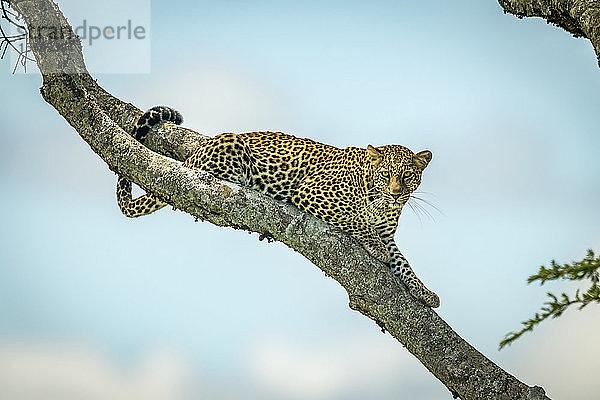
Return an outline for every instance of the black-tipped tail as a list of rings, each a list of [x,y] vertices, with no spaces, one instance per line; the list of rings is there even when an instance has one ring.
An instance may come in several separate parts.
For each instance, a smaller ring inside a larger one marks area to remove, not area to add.
[[[132,183],[126,179],[119,176],[117,184],[117,201],[120,208],[124,215],[128,217],[136,217],[149,214],[163,207],[167,204],[163,202],[151,194],[146,194],[135,199],[132,198]],[[164,122],[170,122],[178,125],[183,122],[182,115],[177,111],[171,108],[164,106],[154,106],[143,114],[136,123],[132,133],[134,138],[143,144],[150,130],[155,125]]]
[[[155,125],[164,122],[171,122],[180,125],[183,121],[183,117],[178,111],[166,106],[155,106],[144,113],[136,123],[132,135],[136,139],[143,144],[150,130]]]

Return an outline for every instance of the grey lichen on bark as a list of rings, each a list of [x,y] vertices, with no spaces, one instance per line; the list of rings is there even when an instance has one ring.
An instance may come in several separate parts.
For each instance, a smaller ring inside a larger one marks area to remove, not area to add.
[[[520,18],[527,17],[539,17],[544,19],[548,22],[564,29],[576,37],[584,37],[589,39],[594,48],[597,58],[600,67],[600,1],[596,0],[499,0],[499,3],[506,13],[514,14]]]
[[[157,195],[175,207],[200,219],[217,225],[248,230],[282,242],[300,253],[343,286],[348,293],[350,307],[369,317],[400,342],[457,397],[464,399],[548,399],[541,388],[527,386],[489,360],[463,339],[431,309],[412,298],[386,267],[371,257],[355,239],[290,205],[276,201],[260,193],[234,184],[218,181],[208,174],[184,168],[181,163],[206,137],[183,127],[165,125],[152,131],[145,147],[127,134],[142,111],[116,98],[99,86],[86,71],[79,41],[74,39],[56,43],[42,33],[31,39],[31,45],[43,78],[42,95],[65,119],[106,163],[111,170],[123,175],[145,189]],[[71,29],[58,7],[50,0],[11,0],[11,6],[22,15],[28,26],[57,26],[63,29]]]

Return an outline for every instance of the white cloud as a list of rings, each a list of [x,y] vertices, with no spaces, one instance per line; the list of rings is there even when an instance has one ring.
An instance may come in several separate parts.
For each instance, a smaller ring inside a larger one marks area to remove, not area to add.
[[[154,84],[147,87],[147,93],[138,93],[140,99],[151,102],[170,105],[183,113],[184,125],[211,136],[224,132],[245,132],[263,130],[285,130],[284,123],[288,123],[289,114],[280,90],[266,77],[257,72],[247,71],[232,66],[233,62],[222,61],[215,56],[196,61],[177,72],[172,79],[160,79]],[[147,103],[148,106],[156,105]]]
[[[130,368],[119,365],[98,351],[87,348],[63,347],[45,344],[4,344],[0,348],[0,399],[27,400],[114,399],[172,400],[187,398],[190,388],[190,381],[189,367],[182,357],[171,351],[158,349],[149,353],[136,365]]]
[[[391,392],[404,389],[404,393],[414,395],[416,390],[425,392],[417,398],[425,399],[427,395],[440,395],[440,385],[436,385],[435,380],[404,348],[387,335],[374,335],[367,338],[341,338],[318,344],[303,344],[282,338],[261,339],[255,343],[247,361],[248,373],[255,383],[265,391],[279,398],[300,399],[315,399],[348,398],[349,394],[368,393],[368,397],[387,398]]]

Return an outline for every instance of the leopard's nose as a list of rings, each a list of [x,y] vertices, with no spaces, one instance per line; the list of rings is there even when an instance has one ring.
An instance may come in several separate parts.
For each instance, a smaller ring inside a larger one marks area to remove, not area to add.
[[[388,190],[390,194],[396,198],[401,195],[403,187],[402,186],[397,177],[393,177],[391,181],[388,186]]]
[[[391,196],[396,200],[400,197],[401,193],[391,193]]]

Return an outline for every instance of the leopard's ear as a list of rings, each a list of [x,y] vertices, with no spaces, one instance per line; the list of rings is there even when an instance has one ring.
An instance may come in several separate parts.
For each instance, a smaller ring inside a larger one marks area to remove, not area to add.
[[[371,145],[367,145],[367,152],[369,155],[371,164],[376,167],[380,164],[383,158],[383,157],[380,151],[375,148]]]
[[[432,159],[432,155],[431,151],[427,150],[425,150],[418,153],[413,156],[413,162],[416,168],[421,169],[419,170],[424,170]]]

